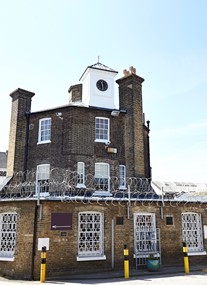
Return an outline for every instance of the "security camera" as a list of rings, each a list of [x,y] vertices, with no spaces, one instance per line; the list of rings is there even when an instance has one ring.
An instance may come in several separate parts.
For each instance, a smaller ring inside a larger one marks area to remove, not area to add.
[[[62,113],[61,112],[57,112],[56,115],[56,116],[62,120],[63,120]]]
[[[108,141],[104,143],[106,144],[104,145],[109,146],[111,143],[111,141]]]

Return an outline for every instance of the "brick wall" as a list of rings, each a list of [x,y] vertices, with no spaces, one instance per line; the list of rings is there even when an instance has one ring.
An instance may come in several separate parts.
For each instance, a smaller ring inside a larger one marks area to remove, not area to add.
[[[23,202],[7,202],[1,203],[1,212],[14,211],[18,213],[17,239],[15,262],[0,262],[1,272],[17,278],[31,278],[32,271],[32,261],[33,239],[35,237],[34,266],[34,275],[35,279],[39,279],[40,266],[41,262],[40,252],[37,248],[38,242],[38,238],[50,238],[49,250],[47,253],[47,277],[51,276],[69,274],[76,272],[100,271],[110,269],[112,265],[112,219],[114,222],[114,251],[115,269],[123,269],[123,250],[124,244],[128,244],[129,252],[130,268],[135,268],[135,260],[133,257],[134,249],[134,236],[133,213],[156,213],[156,226],[160,228],[161,238],[161,249],[162,265],[183,265],[182,240],[181,212],[192,212],[201,213],[203,225],[207,225],[207,215],[205,210],[205,206],[198,207],[194,204],[180,204],[178,208],[166,203],[161,213],[161,206],[155,203],[144,202],[142,203],[132,203],[129,212],[129,217],[127,214],[127,204],[114,202],[114,203],[95,202],[85,203],[77,202],[41,201],[42,208],[39,207],[37,212],[36,235],[34,236],[34,229],[35,211],[36,203],[31,201],[25,201]],[[94,261],[77,261],[78,235],[78,213],[84,211],[97,211],[104,214],[104,243],[106,260]],[[51,213],[72,213],[72,229],[67,231],[51,230]],[[190,264],[206,264],[206,256],[194,256],[190,258]],[[173,216],[173,225],[166,226],[166,216]],[[123,224],[116,224],[117,218],[123,218]],[[207,248],[207,240],[204,240],[204,247]]]

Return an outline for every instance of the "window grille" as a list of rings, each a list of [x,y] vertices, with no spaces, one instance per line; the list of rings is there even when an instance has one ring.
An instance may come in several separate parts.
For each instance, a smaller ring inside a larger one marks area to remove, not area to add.
[[[36,179],[36,194],[40,193],[41,194],[48,194],[49,192],[49,183],[50,169],[50,165],[48,164],[42,164],[37,166]]]
[[[200,252],[204,251],[203,241],[202,224],[201,219],[201,215],[197,213],[187,212],[189,213],[182,213],[182,229],[183,241],[185,241],[187,245],[189,253],[190,252]]]
[[[145,213],[136,214],[138,213],[134,214],[134,253],[136,260],[136,267],[139,263],[139,265],[146,265],[147,258],[152,254],[160,259],[160,264],[161,262],[161,255],[160,234],[160,230],[156,227],[155,214]]]
[[[16,236],[17,218],[17,214],[11,213],[1,213],[0,216],[0,260],[7,260],[12,259],[13,261],[15,251],[16,241]]]
[[[126,189],[126,169],[125,165],[120,165],[119,168],[119,188],[122,189]]]
[[[109,175],[109,164],[105,163],[95,163],[95,187],[96,191],[107,192],[111,191],[110,190]]]
[[[149,214],[145,213],[147,214],[135,214],[134,219],[134,233],[135,249],[135,253],[153,253],[157,252],[158,247],[157,240],[156,229],[155,218],[155,214]]]
[[[109,140],[109,120],[108,118],[104,118],[98,117],[96,118],[95,129],[95,141],[102,142],[108,142]]]
[[[85,187],[85,163],[83,162],[78,162],[77,167],[77,174],[78,176],[77,187]]]
[[[38,142],[41,143],[46,142],[50,142],[51,140],[51,118],[43,118],[45,119],[40,119],[39,122],[39,131]]]
[[[78,235],[78,256],[81,257],[88,257],[103,256],[104,254],[104,241],[103,243],[104,235],[103,215],[102,213],[94,212],[83,212],[79,213]]]

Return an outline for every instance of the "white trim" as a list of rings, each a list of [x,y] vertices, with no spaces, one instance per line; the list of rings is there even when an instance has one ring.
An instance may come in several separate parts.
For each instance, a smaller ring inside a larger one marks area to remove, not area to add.
[[[52,122],[51,117],[45,117],[47,118],[43,118],[39,120],[39,124],[38,135],[38,140],[37,144],[46,143],[52,142],[51,141],[51,128]],[[41,140],[41,136],[42,130],[41,128],[42,124],[44,121],[50,121],[50,129],[47,130],[50,130],[50,139],[45,140]]]
[[[37,143],[38,145],[41,144],[51,143],[51,140],[46,140],[44,141],[38,141]]]
[[[191,256],[197,256],[206,255],[207,254],[206,251],[201,251],[203,252],[188,252],[188,254],[186,255]]]
[[[111,196],[113,195],[109,192],[111,191],[95,191],[92,196],[94,197],[95,196]]]
[[[105,188],[104,190],[100,190],[100,189],[95,191],[96,194],[101,195],[105,195],[110,194],[110,164],[103,162],[96,162],[95,165],[95,180],[98,179],[106,179],[108,184],[107,183],[108,188],[106,192]]]
[[[120,165],[119,166],[119,189],[122,190],[127,189],[126,184],[126,166],[122,164]]]
[[[77,183],[77,186],[75,187],[80,188],[86,188],[85,183],[85,163],[81,161],[80,161],[78,162],[77,163],[77,174],[78,178],[77,178],[79,181],[79,176],[81,176],[82,183]]]
[[[106,117],[96,117],[95,120],[95,142],[97,142],[108,143],[110,140],[110,119]],[[107,139],[103,138],[105,139],[96,138],[96,130],[98,129],[100,132],[100,128],[96,128],[97,119],[98,120],[107,120],[108,122],[107,129],[106,128],[103,130],[107,130],[107,135]]]
[[[39,181],[44,180],[48,180],[49,182],[50,176],[50,164],[39,164],[38,166],[37,164],[36,173],[36,187],[35,191],[36,189],[34,196],[39,196],[37,195],[45,197],[49,196],[49,192],[41,192],[39,188]],[[45,167],[47,167],[48,174],[46,171],[44,174],[44,176],[46,176],[42,179],[39,178],[39,174],[43,174],[40,170],[41,169]],[[48,182],[48,186],[49,188],[49,184]]]
[[[106,255],[102,255],[104,256],[87,256],[81,257],[77,256],[76,260],[79,261],[87,261],[102,260],[106,260]]]
[[[84,212],[79,212],[78,217],[78,256],[79,260],[94,260],[98,259],[103,256],[104,256],[104,214],[100,212],[94,211],[82,211]],[[93,235],[91,236],[90,237],[90,241],[94,241],[98,244],[98,248],[97,250],[96,245],[92,244],[89,245],[88,241],[83,237],[86,237],[89,232]],[[88,229],[87,233],[85,230],[83,230],[87,228]],[[90,218],[88,221],[88,217]],[[99,236],[98,240],[97,236]],[[97,227],[98,224],[98,229]]]
[[[16,259],[13,257],[1,257],[0,255],[0,261],[13,261]]]

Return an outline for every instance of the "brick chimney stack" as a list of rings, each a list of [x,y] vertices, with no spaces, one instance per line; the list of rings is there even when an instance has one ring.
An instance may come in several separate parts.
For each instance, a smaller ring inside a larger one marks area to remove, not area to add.
[[[13,176],[14,172],[24,171],[25,155],[25,150],[27,135],[27,121],[26,114],[31,112],[31,104],[32,98],[35,94],[35,93],[25,90],[18,88],[17,90],[13,91],[10,95],[12,99],[11,119],[10,124],[9,145],[7,165],[7,176]]]
[[[142,84],[144,79],[136,75],[136,70],[132,65],[128,70],[124,70],[124,76],[116,81],[119,86],[119,103],[120,109],[125,110],[128,114],[125,125],[125,133],[124,137],[125,141],[125,156],[127,165],[131,165],[130,170],[128,167],[128,171],[127,175],[130,176],[146,177],[149,175],[146,173],[145,150],[144,142],[143,121],[143,117],[142,94]],[[131,128],[135,129],[131,132]]]

